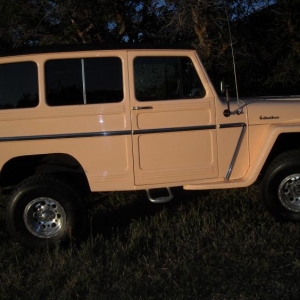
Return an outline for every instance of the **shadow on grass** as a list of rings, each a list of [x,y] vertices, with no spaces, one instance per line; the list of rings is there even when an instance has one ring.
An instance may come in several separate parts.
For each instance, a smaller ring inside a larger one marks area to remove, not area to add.
[[[166,209],[171,210],[175,210],[182,204],[184,204],[188,201],[195,200],[199,198],[204,197],[210,192],[206,191],[186,191],[179,187],[177,188],[172,188],[172,192],[174,196],[172,201],[165,203],[158,204],[150,202],[145,191],[129,192],[114,193],[108,196],[104,199],[98,200],[96,195],[96,201],[92,202],[89,208],[87,232],[90,235],[95,236],[100,234],[107,238],[111,236],[112,233],[117,232],[123,232],[129,226],[131,222],[138,220],[142,220],[146,218],[155,216]],[[114,202],[118,202],[118,205],[113,205]],[[122,198],[117,200],[113,198]]]

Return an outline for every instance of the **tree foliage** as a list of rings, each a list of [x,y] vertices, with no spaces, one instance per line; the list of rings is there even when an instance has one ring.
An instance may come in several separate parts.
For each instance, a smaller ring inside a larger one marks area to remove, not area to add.
[[[0,0],[0,49],[16,48],[23,46],[33,46],[55,44],[126,42],[141,43],[161,43],[170,44],[179,43],[193,45],[198,51],[213,80],[217,82],[225,77],[233,85],[232,49],[233,44],[236,62],[238,81],[242,95],[293,93],[299,93],[298,89],[300,76],[297,66],[299,61],[300,43],[299,16],[300,6],[300,0],[192,0],[34,0]],[[229,32],[228,25],[230,25],[231,38]]]

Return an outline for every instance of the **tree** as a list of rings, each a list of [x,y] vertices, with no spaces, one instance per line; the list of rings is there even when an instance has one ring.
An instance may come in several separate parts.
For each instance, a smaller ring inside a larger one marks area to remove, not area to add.
[[[52,44],[99,43],[116,42],[120,43],[129,42],[163,43],[167,44],[178,43],[193,45],[198,51],[213,81],[218,84],[221,79],[226,78],[234,85],[231,47],[233,44],[236,63],[240,95],[249,95],[277,93],[298,93],[299,80],[300,76],[297,66],[299,62],[300,43],[298,14],[300,7],[300,0],[189,0],[73,0],[0,0],[0,49]],[[231,32],[230,37],[228,24],[230,24]]]

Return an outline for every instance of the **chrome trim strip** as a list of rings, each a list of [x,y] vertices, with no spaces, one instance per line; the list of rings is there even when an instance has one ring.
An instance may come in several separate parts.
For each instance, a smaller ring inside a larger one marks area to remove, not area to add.
[[[244,123],[231,123],[227,124],[219,124],[219,128],[221,129],[225,128],[242,127],[241,133],[237,143],[236,148],[233,155],[232,159],[230,163],[226,174],[224,178],[227,182],[229,180],[235,163],[241,146],[243,140],[247,127],[248,126]]]
[[[135,131],[128,130],[120,131],[93,132],[83,133],[57,134],[46,135],[24,136],[2,137],[0,137],[0,142],[18,141],[33,140],[57,139],[76,138],[96,137],[107,136],[113,136],[132,135],[154,133],[178,132],[183,131],[204,130],[209,129],[216,129],[216,125],[209,125],[207,126],[201,126],[181,127],[158,129],[133,130]]]
[[[84,104],[87,104],[86,89],[85,74],[85,70],[84,59],[81,59],[81,69],[82,77],[83,93],[83,98]]]
[[[161,128],[155,129],[148,129],[134,130],[133,133],[134,135],[141,134],[161,133],[175,132],[190,131],[196,131],[203,130],[216,129],[216,125],[204,125],[202,126],[197,126],[181,127],[167,128],[159,129]]]
[[[13,137],[4,137],[0,138],[0,142],[14,141],[35,140],[56,139],[77,138],[93,137],[106,136],[126,135],[130,135],[131,131],[129,130],[125,130],[127,131],[119,131],[99,132],[80,133],[62,134],[44,135]]]

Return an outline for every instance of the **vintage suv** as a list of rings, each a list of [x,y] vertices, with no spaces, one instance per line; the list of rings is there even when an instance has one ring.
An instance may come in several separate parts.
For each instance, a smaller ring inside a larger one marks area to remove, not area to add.
[[[261,194],[270,212],[277,218],[300,221],[300,98],[290,97],[252,99],[232,102],[219,98],[212,85],[195,50],[187,47],[151,47],[143,48],[139,45],[122,44],[118,47],[98,46],[76,46],[46,49],[41,46],[24,51],[2,53],[0,59],[0,150],[1,188],[14,187],[7,208],[7,225],[10,232],[20,243],[28,247],[43,247],[80,235],[85,222],[83,197],[91,192],[133,190],[146,190],[152,203],[172,200],[171,187],[180,186],[188,190],[196,190],[246,187],[260,179]],[[163,196],[153,197],[155,189],[167,188],[168,193]]]

